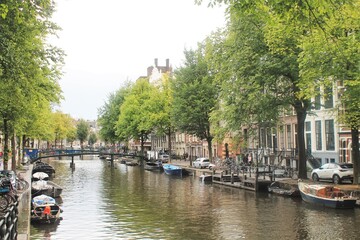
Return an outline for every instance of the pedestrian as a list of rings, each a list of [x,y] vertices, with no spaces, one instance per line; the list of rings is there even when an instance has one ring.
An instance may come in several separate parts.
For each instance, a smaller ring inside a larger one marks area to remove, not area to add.
[[[252,163],[252,158],[251,154],[248,154],[248,164],[251,165]]]
[[[243,156],[243,164],[246,165],[248,164],[248,154],[247,154]]]

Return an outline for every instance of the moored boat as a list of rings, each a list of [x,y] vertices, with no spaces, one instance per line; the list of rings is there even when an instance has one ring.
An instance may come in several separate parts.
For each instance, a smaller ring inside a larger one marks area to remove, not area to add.
[[[167,175],[171,175],[182,176],[182,168],[178,166],[170,164],[164,164],[163,167],[164,171]]]
[[[159,171],[163,170],[163,167],[161,162],[159,161],[155,161],[157,162],[146,162],[144,166],[145,171],[146,170],[153,171]]]
[[[35,163],[34,167],[32,172],[33,174],[37,172],[44,172],[50,176],[48,177],[52,177],[53,174],[55,174],[55,169],[50,165],[46,163],[39,161]]]
[[[268,188],[268,190],[271,194],[272,193],[284,196],[293,197],[301,197],[299,189],[293,186],[286,185],[279,182],[272,182]]]
[[[31,207],[31,220],[32,222],[43,223],[53,223],[58,221],[62,219],[60,215],[62,211],[56,202],[55,199],[49,196],[45,195],[41,195],[37,196],[32,199]]]
[[[126,161],[125,165],[126,164],[128,166],[138,166],[138,162],[135,160],[129,160],[131,161]]]
[[[338,188],[333,186],[327,185],[316,184],[312,185],[299,181],[298,185],[302,198],[305,202],[317,205],[331,208],[342,209],[353,209],[356,204],[356,198],[350,196]]]
[[[32,181],[47,180],[49,179],[49,175],[43,172],[37,172],[33,174],[32,177]]]
[[[212,182],[212,180],[213,176],[211,175],[207,175],[203,174],[199,176],[200,181],[205,182]]]
[[[34,181],[32,184],[32,188],[31,190],[32,196],[38,196],[44,194],[55,198],[60,196],[62,192],[63,189],[57,184],[51,181],[39,180],[38,181]]]

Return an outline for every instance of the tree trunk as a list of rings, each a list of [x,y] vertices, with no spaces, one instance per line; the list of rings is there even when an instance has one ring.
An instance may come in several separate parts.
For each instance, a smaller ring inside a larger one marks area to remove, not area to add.
[[[9,152],[9,143],[8,126],[8,120],[6,119],[4,119],[4,149],[3,158],[4,170],[8,170],[8,166]]]
[[[11,168],[14,172],[16,169],[16,145],[15,132],[13,132],[11,140],[12,156],[12,166]]]
[[[306,108],[302,106],[300,108],[300,106],[296,108],[295,108],[297,116],[297,130],[298,150],[298,158],[299,156],[298,163],[299,170],[298,178],[305,179],[307,179],[306,155],[305,144],[304,130],[306,115]]]
[[[144,156],[144,140],[145,142],[144,138],[145,139],[143,135],[140,137],[141,148],[140,155],[140,161],[141,165],[143,164]]]
[[[21,140],[22,144],[21,148],[22,146],[21,150],[22,148],[21,154],[22,152],[21,157],[20,159],[23,159],[25,155],[25,148],[27,140],[26,139],[26,135],[23,135],[22,137],[22,142]]]
[[[352,158],[354,173],[354,179],[353,184],[359,184],[360,163],[359,144],[359,131],[357,128],[353,128],[351,129],[352,143],[352,149],[351,154],[352,152]]]
[[[171,138],[171,128],[168,129],[168,135],[167,133],[168,137],[168,147],[169,151],[168,152],[169,158],[169,162],[171,162],[171,151],[172,147]]]
[[[208,145],[209,158],[210,162],[213,162],[212,147],[212,138],[210,137],[207,139]]]

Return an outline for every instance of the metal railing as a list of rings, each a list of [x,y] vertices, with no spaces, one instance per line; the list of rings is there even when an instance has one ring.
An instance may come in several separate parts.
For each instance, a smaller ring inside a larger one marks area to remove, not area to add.
[[[18,234],[17,230],[18,218],[18,202],[16,202],[10,206],[0,217],[0,239],[5,240],[10,240],[17,239],[17,234]]]

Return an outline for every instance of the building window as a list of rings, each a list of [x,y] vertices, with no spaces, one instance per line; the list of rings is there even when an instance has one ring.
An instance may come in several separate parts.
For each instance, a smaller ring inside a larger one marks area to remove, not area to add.
[[[291,125],[286,125],[287,143],[287,148],[290,149],[292,148],[292,144],[291,137],[292,139],[291,132]]]
[[[324,106],[326,109],[333,108],[333,91],[331,85],[330,87],[326,87],[325,90],[324,95],[325,99]]]
[[[326,143],[326,150],[335,150],[334,127],[334,120],[325,120],[325,125]]]
[[[305,130],[306,132],[310,132],[311,130],[311,122],[305,122]]]
[[[320,88],[317,88],[316,91],[318,93],[315,97],[315,110],[320,110],[321,106],[321,101]]]
[[[316,150],[322,150],[322,139],[321,134],[322,136],[321,131],[321,121],[319,120],[317,121],[315,121],[315,126],[316,142]]]
[[[282,126],[280,126],[279,133],[280,137],[279,142],[281,148],[285,148],[284,141],[284,127]]]
[[[260,130],[260,146],[261,148],[266,147],[266,139],[265,130],[266,129],[262,128]]]
[[[272,130],[271,128],[267,128],[266,134],[267,140],[267,146],[268,148],[272,148],[272,136],[271,132],[272,134]]]

